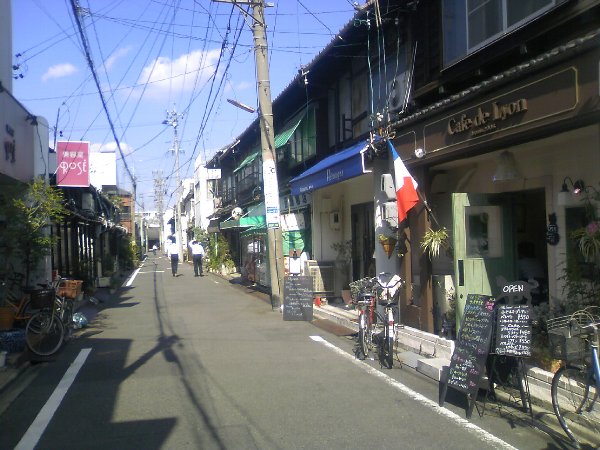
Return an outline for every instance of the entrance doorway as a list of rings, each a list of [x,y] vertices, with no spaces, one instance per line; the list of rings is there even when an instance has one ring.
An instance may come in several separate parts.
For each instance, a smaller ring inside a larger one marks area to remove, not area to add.
[[[352,251],[352,281],[368,276],[375,276],[375,271],[373,254],[375,249],[374,244],[374,204],[371,202],[351,206]]]
[[[457,323],[460,324],[466,297],[469,293],[491,295],[497,298],[501,297],[502,287],[505,283],[520,280],[531,284],[531,299],[526,299],[528,303],[535,305],[548,300],[547,268],[548,264],[545,236],[546,225],[545,194],[543,189],[538,189],[495,194],[453,193],[452,199],[454,262],[455,284],[457,299]]]

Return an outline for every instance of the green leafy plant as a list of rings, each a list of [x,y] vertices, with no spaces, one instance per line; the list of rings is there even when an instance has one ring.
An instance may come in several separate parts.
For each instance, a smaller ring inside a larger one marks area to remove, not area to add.
[[[57,237],[50,234],[49,227],[53,222],[58,222],[67,214],[62,193],[58,188],[49,185],[41,178],[36,178],[22,193],[15,190],[5,189],[0,200],[0,213],[4,218],[5,223],[4,228],[0,234],[0,246],[7,257],[14,256],[21,258],[25,269],[25,283],[28,284],[30,276],[44,257],[49,254],[52,247],[57,242]]]
[[[235,263],[231,257],[228,241],[220,234],[210,239],[203,262],[206,268],[212,271],[219,272],[223,266],[229,269],[236,268]]]
[[[434,230],[430,228],[425,232],[421,241],[421,248],[428,253],[429,257],[432,258],[438,257],[442,249],[447,252],[451,251],[451,247],[448,241],[449,236],[448,231],[445,227],[443,227],[437,230]]]
[[[340,241],[342,242],[333,243],[331,246],[332,249],[337,252],[337,259],[344,262],[348,264],[351,262],[352,256],[352,240]]]

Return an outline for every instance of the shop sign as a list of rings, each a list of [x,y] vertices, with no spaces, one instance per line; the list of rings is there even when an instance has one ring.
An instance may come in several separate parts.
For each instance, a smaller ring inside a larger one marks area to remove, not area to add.
[[[303,193],[298,195],[287,195],[280,198],[281,202],[280,204],[280,208],[282,212],[287,212],[296,211],[307,207],[312,204],[312,197],[310,193]]]
[[[16,142],[14,138],[14,134],[15,134],[14,130],[10,125],[6,124],[5,129],[6,133],[12,138],[8,139],[5,139],[4,143],[5,161],[12,163],[16,163]]]
[[[504,135],[528,128],[531,129],[551,122],[561,115],[574,111],[579,102],[577,90],[578,82],[578,70],[573,67],[568,67],[526,84],[522,84],[511,90],[477,103],[428,123],[423,126],[423,147],[429,154],[450,148],[473,144],[478,140],[494,139],[500,133]],[[395,140],[402,149],[402,155],[413,155],[418,145],[418,134],[400,136]]]
[[[207,169],[207,180],[211,180],[220,179],[221,177],[221,169]]]
[[[73,141],[59,141],[57,144],[57,160],[56,183],[58,186],[79,187],[87,187],[90,185],[89,176],[89,142]]]
[[[453,117],[448,120],[447,127],[447,131],[449,135],[453,135],[470,131],[471,136],[475,136],[496,130],[499,122],[516,115],[525,113],[528,109],[527,98],[522,98],[509,103],[494,102],[490,105],[478,106],[475,111],[470,112],[470,114],[464,113],[457,117]]]

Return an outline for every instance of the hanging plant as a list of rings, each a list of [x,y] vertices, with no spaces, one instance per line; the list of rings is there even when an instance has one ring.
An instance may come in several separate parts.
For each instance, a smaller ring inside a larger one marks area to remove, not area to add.
[[[573,231],[572,237],[578,241],[579,250],[586,262],[594,262],[600,255],[600,226],[597,220],[591,220],[586,227]]]
[[[437,257],[442,249],[448,253],[451,253],[451,247],[448,241],[449,236],[448,231],[444,226],[438,230],[434,230],[430,228],[426,231],[421,241],[421,248],[428,253],[430,259]]]

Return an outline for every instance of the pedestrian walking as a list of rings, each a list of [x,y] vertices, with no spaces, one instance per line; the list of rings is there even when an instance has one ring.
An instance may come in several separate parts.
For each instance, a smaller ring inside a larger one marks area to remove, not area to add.
[[[179,257],[178,251],[179,252],[178,246],[175,240],[173,240],[167,247],[171,262],[172,276],[175,277],[177,276],[177,273]]]
[[[193,259],[194,269],[195,276],[203,276],[203,267],[202,262],[204,254],[205,253],[204,248],[201,243],[194,239],[190,244]]]

